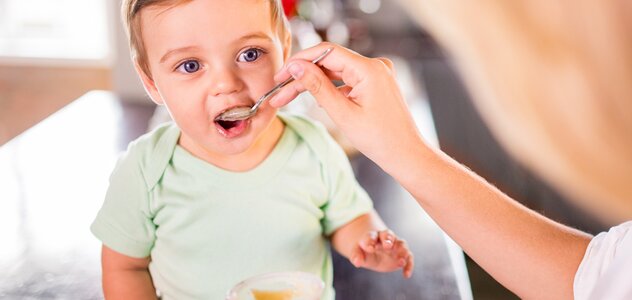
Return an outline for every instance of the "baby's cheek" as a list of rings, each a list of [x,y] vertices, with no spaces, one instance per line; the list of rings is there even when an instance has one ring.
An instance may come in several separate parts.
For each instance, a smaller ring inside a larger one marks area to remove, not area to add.
[[[170,110],[170,114],[178,126],[183,130],[188,131],[192,134],[198,133],[208,126],[210,119],[206,112],[206,108],[194,108],[182,107],[177,104],[174,110]]]

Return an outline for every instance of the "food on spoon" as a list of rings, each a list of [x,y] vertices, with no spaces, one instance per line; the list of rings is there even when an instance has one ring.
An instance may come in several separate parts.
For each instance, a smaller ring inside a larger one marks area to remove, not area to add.
[[[224,112],[217,117],[216,120],[233,121],[244,119],[244,116],[246,116],[250,115],[251,108],[249,107],[238,107],[234,108]]]
[[[251,291],[255,299],[256,300],[292,300],[294,294],[292,290],[279,290],[273,291],[259,290],[253,289]]]

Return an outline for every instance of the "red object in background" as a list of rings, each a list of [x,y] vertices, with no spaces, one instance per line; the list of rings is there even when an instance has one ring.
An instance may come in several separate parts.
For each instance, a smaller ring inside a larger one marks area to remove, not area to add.
[[[290,19],[297,14],[297,8],[299,0],[282,0],[282,3],[285,14],[289,20]]]

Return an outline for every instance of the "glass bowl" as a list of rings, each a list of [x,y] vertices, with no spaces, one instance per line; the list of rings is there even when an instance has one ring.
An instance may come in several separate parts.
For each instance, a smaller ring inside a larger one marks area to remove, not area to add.
[[[322,280],[313,274],[302,272],[275,272],[254,276],[243,281],[234,286],[227,294],[226,300],[317,300],[321,299],[324,288],[324,284]]]

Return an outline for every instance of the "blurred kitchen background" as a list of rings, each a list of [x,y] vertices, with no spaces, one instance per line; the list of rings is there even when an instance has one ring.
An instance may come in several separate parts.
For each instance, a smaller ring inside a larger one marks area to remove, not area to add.
[[[100,299],[99,242],[89,234],[88,227],[101,204],[109,175],[118,154],[133,139],[147,131],[151,124],[165,119],[164,113],[156,108],[144,93],[130,62],[126,40],[119,19],[119,0],[0,0],[0,299]],[[481,120],[449,59],[433,39],[412,21],[395,1],[379,0],[303,0],[284,2],[291,18],[295,49],[302,49],[326,40],[344,45],[364,55],[389,57],[395,62],[400,84],[408,101],[430,136],[446,152],[522,203],[556,220],[593,233],[608,227],[570,204],[562,197],[510,158],[499,146]],[[448,253],[451,246],[442,246],[415,253],[420,265],[415,275],[416,280],[399,287],[399,277],[362,277],[337,257],[336,285],[339,299],[471,299],[512,299],[517,298],[499,285],[466,256],[467,275],[459,276],[454,256],[449,260],[429,251]],[[338,136],[351,157],[360,181],[375,198],[385,191],[384,176],[378,168],[361,158]],[[326,117],[308,98],[289,109],[301,110],[330,125]],[[407,239],[428,236],[423,226],[415,224],[413,215],[411,222],[399,224]],[[387,216],[392,202],[375,203]],[[383,294],[362,295],[359,290],[383,289]],[[399,213],[390,211],[392,223],[400,219]],[[418,209],[411,198],[402,202]],[[442,263],[453,268],[446,271]]]

